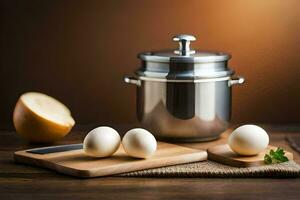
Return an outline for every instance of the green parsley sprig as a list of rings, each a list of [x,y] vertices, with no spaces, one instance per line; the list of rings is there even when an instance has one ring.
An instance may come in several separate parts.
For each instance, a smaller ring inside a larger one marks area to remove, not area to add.
[[[270,154],[265,154],[264,159],[265,164],[272,164],[286,162],[289,160],[285,155],[285,151],[281,148],[279,147],[274,151],[272,148],[269,153]]]

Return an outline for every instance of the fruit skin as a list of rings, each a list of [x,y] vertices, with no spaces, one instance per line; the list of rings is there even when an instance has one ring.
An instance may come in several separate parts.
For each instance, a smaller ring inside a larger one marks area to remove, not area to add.
[[[66,126],[61,125],[48,120],[38,115],[32,111],[23,103],[21,99],[19,99],[14,110],[13,115],[13,122],[17,133],[23,137],[31,142],[36,143],[50,143],[58,140],[62,138],[68,134],[74,125],[73,124]]]

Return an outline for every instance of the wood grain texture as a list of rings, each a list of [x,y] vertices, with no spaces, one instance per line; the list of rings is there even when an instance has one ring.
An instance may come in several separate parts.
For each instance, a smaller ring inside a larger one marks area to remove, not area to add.
[[[278,148],[273,146],[268,146],[266,150],[254,156],[243,156],[239,155],[232,151],[228,144],[221,144],[223,145],[219,145],[211,147],[207,149],[208,157],[208,159],[213,161],[232,166],[241,167],[250,167],[264,165],[264,155],[270,151],[271,149],[275,150]],[[290,159],[288,160],[293,160],[293,154],[287,151],[285,155]]]
[[[85,154],[83,150],[75,150],[56,153],[44,154],[43,155],[30,153],[25,150],[16,152],[14,154],[14,160],[19,163],[23,163],[40,166],[54,170],[58,172],[78,177],[86,177],[84,178],[92,177],[105,176],[122,173],[140,170],[186,163],[201,161],[207,159],[207,155],[206,151],[198,150],[167,143],[159,142],[158,145],[157,150],[153,156],[147,159],[138,159],[129,157],[121,146],[113,156],[101,159],[89,157]]]
[[[114,199],[124,199],[136,200],[141,199],[152,200],[156,199],[189,200],[197,199],[218,200],[230,199],[231,200],[250,200],[254,199],[259,200],[280,200],[284,199],[293,200],[298,200],[300,195],[300,179],[274,179],[261,178],[257,179],[249,178],[165,178],[134,178],[106,177],[90,179],[78,179],[41,168],[33,167],[29,165],[16,165],[13,161],[13,151],[38,147],[27,143],[23,140],[13,131],[1,131],[0,150],[0,199],[16,199],[29,200],[33,199],[37,200],[41,199],[45,200],[52,199],[70,199],[74,200],[85,199],[93,200]],[[286,132],[285,129],[290,130],[289,128],[280,128],[280,132],[276,131],[272,132],[272,127],[268,129],[270,137],[270,143],[275,146],[279,146],[293,153],[295,162],[300,162],[300,155],[291,149],[285,139],[286,135],[296,135],[300,133],[300,129],[292,131],[295,133]],[[70,134],[62,141],[56,144],[64,144],[77,143],[83,140],[87,131],[75,131]],[[223,134],[220,140],[203,143],[199,143],[179,144],[198,149],[205,149],[211,146],[224,143],[227,139]]]

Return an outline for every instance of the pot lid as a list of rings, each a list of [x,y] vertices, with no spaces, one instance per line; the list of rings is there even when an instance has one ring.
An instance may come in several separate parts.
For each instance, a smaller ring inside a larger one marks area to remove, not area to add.
[[[226,61],[230,59],[232,57],[228,54],[223,52],[205,51],[194,50],[190,48],[191,42],[196,40],[196,37],[192,35],[182,34],[181,35],[177,35],[173,37],[173,41],[175,41],[179,43],[179,48],[174,50],[168,50],[154,51],[141,53],[137,56],[141,59],[146,61],[159,62],[170,62],[170,60],[180,62],[204,63],[209,62],[217,62]]]
[[[190,80],[206,78],[212,78],[223,77],[231,75],[234,73],[232,70],[227,67],[227,62],[231,57],[229,54],[222,52],[204,51],[194,50],[190,48],[191,42],[196,40],[195,36],[183,34],[184,35],[177,35],[173,37],[173,41],[179,42],[179,48],[174,50],[166,50],[147,52],[141,53],[137,55],[142,61],[142,67],[135,72],[139,76],[154,78],[162,78],[170,80]]]

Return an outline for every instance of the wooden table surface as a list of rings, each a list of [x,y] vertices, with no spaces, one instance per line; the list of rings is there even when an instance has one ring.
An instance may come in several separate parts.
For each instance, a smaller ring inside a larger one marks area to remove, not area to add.
[[[173,199],[171,200],[181,199],[285,199],[289,200],[296,199],[300,199],[300,178],[289,179],[239,178],[146,178],[110,177],[87,179],[78,179],[68,176],[60,174],[44,169],[14,163],[12,157],[14,151],[30,148],[37,146],[28,144],[23,140],[13,131],[0,131],[0,199],[20,199],[24,200],[29,199],[66,199],[70,200],[83,199],[96,200],[111,199]],[[291,133],[289,128],[284,128],[278,131],[278,126],[275,131],[269,132],[271,137],[271,144],[280,146],[294,153],[296,162],[300,163],[300,155],[291,149],[285,139],[287,134],[299,134],[295,130]],[[56,144],[76,143],[81,142],[86,132],[84,131],[74,131],[62,141]],[[221,139],[213,142],[203,143],[182,144],[182,145],[202,149],[215,144],[224,142],[226,133]]]

